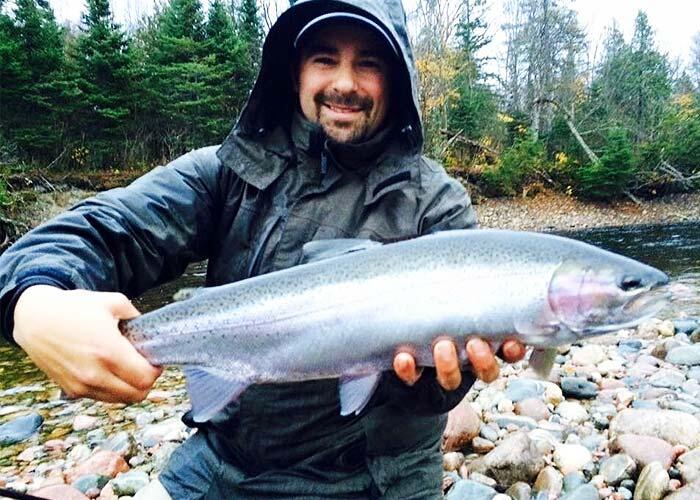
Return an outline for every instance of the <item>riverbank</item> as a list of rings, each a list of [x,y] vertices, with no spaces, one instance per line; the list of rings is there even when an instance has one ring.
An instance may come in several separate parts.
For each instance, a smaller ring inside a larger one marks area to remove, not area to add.
[[[685,193],[669,195],[649,200],[641,200],[637,203],[627,199],[609,203],[600,203],[584,202],[560,193],[550,192],[542,192],[533,197],[523,198],[486,198],[479,200],[475,206],[481,227],[521,230],[577,230],[597,227],[689,222],[700,221],[700,193]]]

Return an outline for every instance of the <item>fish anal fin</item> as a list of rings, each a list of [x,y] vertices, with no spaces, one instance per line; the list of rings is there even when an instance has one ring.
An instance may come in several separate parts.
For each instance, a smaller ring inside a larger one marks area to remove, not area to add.
[[[554,364],[555,358],[557,354],[557,348],[534,348],[529,360],[529,365],[537,375],[543,379],[548,378]]]
[[[380,372],[374,372],[360,376],[345,376],[340,378],[339,385],[339,393],[341,409],[341,415],[346,416],[352,413],[358,415],[367,404],[374,393],[379,382],[380,376]]]
[[[192,406],[192,417],[195,422],[199,423],[208,421],[230,402],[236,400],[240,395],[251,383],[247,380],[235,380],[211,369],[199,367],[186,367],[184,370],[187,382],[187,386]]]

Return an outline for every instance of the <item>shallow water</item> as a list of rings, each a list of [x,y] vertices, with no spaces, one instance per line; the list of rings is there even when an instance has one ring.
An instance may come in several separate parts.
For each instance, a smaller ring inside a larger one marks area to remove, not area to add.
[[[674,297],[672,303],[662,312],[661,317],[671,318],[700,316],[700,224],[686,223],[688,224],[675,224],[592,229],[583,231],[559,233],[623,254],[659,268],[668,273],[672,279],[671,289]],[[0,391],[17,386],[31,385],[46,378],[20,350],[2,344],[0,348]],[[189,266],[184,275],[175,281],[157,287],[135,300],[136,305],[143,313],[171,302],[174,294],[183,287],[199,286],[203,283],[205,274],[205,263],[198,263]]]

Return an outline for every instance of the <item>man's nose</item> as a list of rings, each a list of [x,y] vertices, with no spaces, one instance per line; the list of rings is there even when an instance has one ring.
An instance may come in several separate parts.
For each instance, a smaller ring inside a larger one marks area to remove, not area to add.
[[[333,85],[335,91],[342,93],[350,92],[356,90],[357,86],[356,75],[352,64],[347,63],[343,63],[338,65]]]

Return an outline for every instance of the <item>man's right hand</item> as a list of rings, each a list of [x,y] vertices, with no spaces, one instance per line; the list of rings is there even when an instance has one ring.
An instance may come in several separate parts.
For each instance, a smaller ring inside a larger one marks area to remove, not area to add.
[[[118,320],[137,317],[140,313],[123,294],[80,290],[67,291],[47,285],[36,285],[28,288],[22,293],[15,306],[13,335],[15,340],[25,351],[36,365],[58,384],[71,397],[86,397],[109,402],[136,402],[144,399],[163,369],[150,365],[121,334],[118,328]]]

